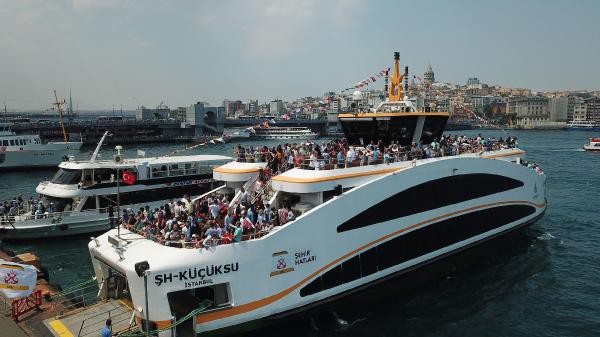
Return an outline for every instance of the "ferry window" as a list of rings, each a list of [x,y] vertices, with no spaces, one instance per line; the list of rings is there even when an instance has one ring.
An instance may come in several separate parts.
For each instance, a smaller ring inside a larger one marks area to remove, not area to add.
[[[445,128],[447,121],[447,117],[443,116],[427,116],[425,120],[421,137],[421,141],[424,143],[430,143],[434,140],[440,138]]]
[[[402,255],[398,254],[400,249],[402,248],[395,244],[398,242],[394,239],[391,240],[379,245],[377,248],[377,265],[379,270],[383,270],[399,263],[398,258]]]
[[[186,174],[190,175],[199,173],[198,172],[198,164],[196,163],[187,163],[186,162],[185,167]]]
[[[472,174],[456,175],[433,180],[411,187],[392,196],[370,207],[338,226],[337,231],[342,232],[360,228],[387,221],[454,204],[506,191],[523,186],[523,182],[507,177],[491,174],[478,173]]]
[[[323,274],[322,278],[323,290],[329,289],[337,286],[341,284],[342,284],[342,270],[340,265],[338,265],[324,274]]]
[[[86,198],[81,210],[91,210],[96,209],[96,202],[95,197],[91,196]]]
[[[342,275],[343,283],[347,283],[355,280],[361,278],[360,261],[360,256],[358,255],[342,263]]]
[[[54,176],[51,181],[52,183],[61,184],[76,184],[80,182],[81,178],[81,170],[66,169],[62,168],[54,175]]]
[[[377,261],[377,247],[374,247],[360,254],[361,272],[361,276],[364,277],[372,274],[378,272]]]
[[[106,182],[111,180],[111,175],[113,175],[113,179],[117,179],[117,173],[116,169],[103,168],[101,169],[94,169],[94,173],[93,171],[94,177],[96,182],[101,181]]]
[[[14,140],[11,139],[10,142],[10,146],[14,146],[15,144],[14,145]]]
[[[184,174],[182,168],[181,170],[178,164],[173,164],[169,166],[169,175],[172,176],[176,176]]]
[[[3,144],[1,145],[5,146],[9,146],[9,144],[8,140],[3,140]]]
[[[317,277],[317,278],[304,287],[300,290],[300,296],[304,297],[310,295],[317,293],[323,290],[321,281],[321,277]]]

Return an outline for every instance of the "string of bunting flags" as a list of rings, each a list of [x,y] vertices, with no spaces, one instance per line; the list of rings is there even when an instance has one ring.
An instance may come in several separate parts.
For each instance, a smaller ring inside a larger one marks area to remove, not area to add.
[[[386,72],[389,72],[391,68],[388,67],[387,69],[385,68],[380,71],[369,76],[364,80],[356,83],[353,86],[343,89],[342,92],[348,91],[349,90],[358,89],[376,82],[378,78],[381,78],[385,76]]]
[[[202,146],[206,146],[210,144],[222,143],[226,143],[222,136],[214,139],[201,143],[191,146],[187,146],[183,149],[176,149],[170,153],[165,156],[171,156],[176,154],[180,152],[186,152],[186,151],[195,149]]]

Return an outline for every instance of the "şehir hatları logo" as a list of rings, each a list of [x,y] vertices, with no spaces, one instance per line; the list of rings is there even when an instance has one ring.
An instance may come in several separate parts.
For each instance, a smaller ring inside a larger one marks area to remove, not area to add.
[[[5,276],[4,281],[5,283],[10,284],[17,284],[19,281],[18,277],[14,271],[11,271]]]

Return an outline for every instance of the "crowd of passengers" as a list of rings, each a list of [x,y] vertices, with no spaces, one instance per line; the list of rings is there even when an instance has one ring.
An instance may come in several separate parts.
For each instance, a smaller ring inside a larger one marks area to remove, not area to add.
[[[120,219],[120,224],[148,239],[170,246],[193,248],[209,247],[221,244],[226,244],[263,236],[278,227],[294,220],[295,216],[289,206],[284,206],[278,209],[263,203],[261,198],[255,192],[247,191],[242,187],[238,198],[230,205],[228,195],[216,194],[193,201],[187,196],[154,209],[147,206],[138,210],[126,209]]]
[[[0,203],[0,217],[4,219],[8,217],[13,217],[18,215],[27,214],[38,216],[55,212],[56,208],[54,203],[47,200],[45,197],[41,196],[37,197],[31,196],[26,200],[23,195],[19,195],[11,200],[5,200]]]
[[[252,146],[246,147],[239,145],[234,149],[238,162],[267,162],[269,169],[273,172],[280,172],[293,167],[316,170],[352,167],[417,159],[439,157],[485,151],[491,151],[517,147],[517,138],[509,136],[505,139],[492,137],[485,138],[480,135],[476,137],[470,137],[454,135],[446,135],[428,144],[414,143],[409,146],[403,146],[395,142],[386,145],[383,141],[374,142],[363,147],[356,147],[348,144],[347,139],[337,139],[321,144],[313,142],[292,144],[288,143],[269,148],[267,146],[257,147]]]

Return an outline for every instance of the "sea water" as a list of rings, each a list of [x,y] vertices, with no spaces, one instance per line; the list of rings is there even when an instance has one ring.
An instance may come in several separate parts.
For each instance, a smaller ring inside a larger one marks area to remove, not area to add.
[[[286,336],[358,336],[362,337],[409,336],[600,336],[600,153],[584,152],[582,147],[589,137],[598,137],[598,133],[579,131],[481,131],[448,132],[454,134],[493,136],[497,137],[516,136],[521,148],[527,151],[527,160],[534,161],[541,165],[547,177],[548,209],[543,218],[525,230],[524,234],[497,255],[489,257],[466,270],[451,274],[440,280],[403,295],[392,296],[378,306],[353,308],[332,314],[331,324],[316,326],[300,320],[284,328]],[[30,251],[37,254],[49,271],[51,281],[65,287],[87,279],[93,274],[87,247],[89,234],[68,239],[34,240],[7,243],[16,253]],[[0,172],[0,200],[8,200],[20,194],[27,198],[34,193],[38,182],[52,178],[54,171],[29,171],[24,168],[23,172]],[[178,144],[130,147],[126,149],[127,156],[135,156],[137,149],[146,150],[146,156],[164,155],[178,149],[180,154],[212,154],[233,155],[233,144],[213,144],[182,152],[184,145]],[[251,335],[280,336],[283,327],[253,331]],[[93,148],[85,148],[76,156],[89,159]],[[244,146],[265,144],[271,146],[275,141],[261,142],[243,142]],[[105,147],[104,158],[112,158],[112,148]]]

